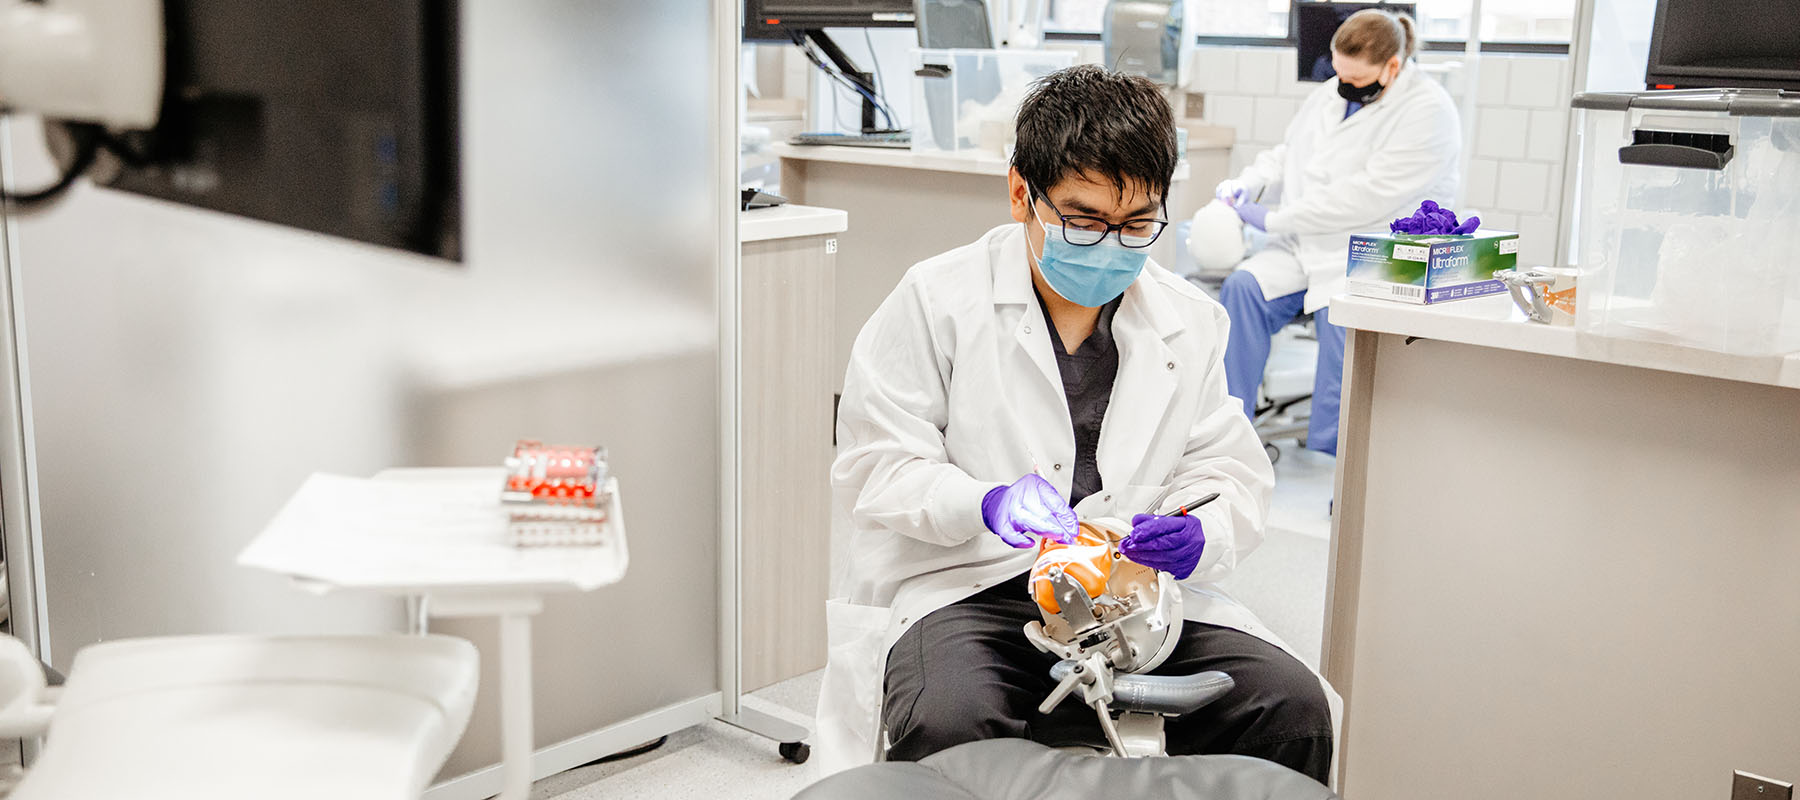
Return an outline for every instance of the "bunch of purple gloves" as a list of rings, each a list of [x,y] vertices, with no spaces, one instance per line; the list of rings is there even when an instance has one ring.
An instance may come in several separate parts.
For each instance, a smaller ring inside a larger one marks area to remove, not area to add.
[[[1077,529],[1076,515],[1054,486],[1037,474],[1028,474],[1012,484],[991,489],[984,497],[981,510],[985,525],[1009,546],[1022,549],[1036,546],[1039,538],[1049,537],[1066,544],[1075,541]],[[1157,570],[1169,572],[1177,579],[1187,579],[1197,566],[1205,546],[1205,536],[1200,520],[1192,516],[1166,516],[1139,514],[1134,517],[1132,533],[1118,543],[1120,552],[1135,563]]]
[[[1449,209],[1440,207],[1435,201],[1426,200],[1411,217],[1394,220],[1390,225],[1390,232],[1411,235],[1462,235],[1475,233],[1480,228],[1480,218],[1473,216],[1459,223],[1456,214]]]

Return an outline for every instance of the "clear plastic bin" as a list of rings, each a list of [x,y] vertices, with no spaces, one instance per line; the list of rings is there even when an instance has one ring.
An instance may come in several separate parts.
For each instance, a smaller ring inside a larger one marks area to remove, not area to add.
[[[1800,94],[1768,90],[1707,90],[1584,94],[1574,97],[1581,134],[1577,253],[1581,270],[1577,327],[1601,335],[1657,341],[1740,355],[1762,356],[1800,351]]]
[[[948,50],[914,50],[912,150],[927,152],[981,151],[996,156],[1005,156],[1015,137],[1014,123],[1018,107],[1033,81],[1074,64],[1075,51],[1039,51],[966,49]]]

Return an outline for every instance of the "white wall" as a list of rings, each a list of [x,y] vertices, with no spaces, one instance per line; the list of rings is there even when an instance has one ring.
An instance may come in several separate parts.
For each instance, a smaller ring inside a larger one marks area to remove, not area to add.
[[[1477,136],[1464,146],[1474,148],[1469,175],[1464,176],[1461,209],[1479,212],[1487,226],[1521,232],[1521,262],[1547,265],[1554,257],[1554,243],[1561,203],[1560,190],[1565,132],[1568,124],[1568,59],[1562,56],[1490,55],[1482,58],[1479,71]],[[1319,84],[1298,81],[1295,51],[1287,47],[1198,47],[1194,53],[1188,89],[1205,95],[1205,120],[1236,129],[1239,138],[1232,157],[1233,172],[1239,171],[1260,153],[1279,143],[1305,95]],[[1425,54],[1420,60],[1428,64],[1461,61],[1461,54]],[[1446,85],[1459,102],[1466,88],[1464,77],[1456,74]]]

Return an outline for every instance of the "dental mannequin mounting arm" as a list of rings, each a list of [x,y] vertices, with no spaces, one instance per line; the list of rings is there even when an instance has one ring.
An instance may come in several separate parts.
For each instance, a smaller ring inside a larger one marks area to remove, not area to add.
[[[1081,521],[1076,541],[1066,545],[1048,538],[1039,543],[1039,555],[1030,574],[1029,588],[1045,619],[1027,624],[1024,632],[1035,648],[1063,659],[1051,671],[1059,683],[1038,710],[1047,713],[1079,689],[1083,703],[1093,708],[1115,756],[1164,755],[1162,717],[1188,714],[1232,689],[1231,677],[1215,671],[1189,676],[1152,676],[1143,674],[1162,664],[1174,650],[1182,627],[1181,591],[1174,576],[1131,562],[1120,552],[1119,542],[1132,531],[1122,520],[1103,518]],[[1217,495],[1192,505],[1203,505]]]

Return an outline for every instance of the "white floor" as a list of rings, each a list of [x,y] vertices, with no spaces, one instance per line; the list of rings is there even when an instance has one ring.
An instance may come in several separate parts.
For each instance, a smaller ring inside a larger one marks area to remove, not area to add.
[[[821,777],[815,764],[793,765],[779,758],[774,744],[716,721],[674,734],[662,748],[628,759],[576,769],[537,782],[532,800],[600,800],[604,798],[644,798],[648,800],[716,800],[720,797],[786,799]],[[1275,491],[1265,543],[1224,584],[1291,645],[1303,660],[1316,667],[1320,650],[1330,526],[1328,509],[1333,490],[1334,458],[1298,448],[1291,442],[1281,442]],[[746,705],[809,726],[818,693],[820,674],[815,672],[766,689],[746,699]]]

